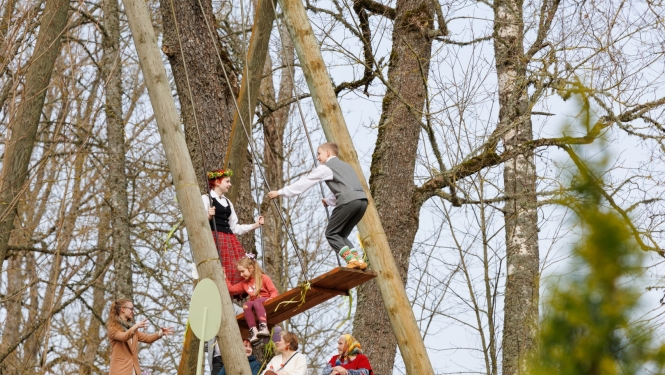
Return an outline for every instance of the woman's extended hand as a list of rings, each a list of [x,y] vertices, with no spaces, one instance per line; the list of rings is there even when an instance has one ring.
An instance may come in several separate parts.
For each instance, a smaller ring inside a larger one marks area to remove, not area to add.
[[[268,197],[272,199],[277,198],[279,195],[278,191],[271,191],[268,193]]]
[[[160,329],[162,333],[162,335],[167,335],[172,334],[174,333],[174,329],[171,327],[160,327]]]
[[[148,326],[148,320],[146,319],[143,320],[138,322],[131,328],[135,331],[141,328],[147,328]]]
[[[259,216],[256,220],[257,227],[264,224],[264,218],[263,216]]]

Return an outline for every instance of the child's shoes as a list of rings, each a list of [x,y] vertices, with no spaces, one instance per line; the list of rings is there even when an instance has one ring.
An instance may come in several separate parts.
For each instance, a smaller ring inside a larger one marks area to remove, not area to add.
[[[339,251],[339,255],[344,258],[347,263],[347,268],[363,270],[367,268],[367,264],[363,261],[359,254],[357,249],[351,249],[347,246],[345,246]]]
[[[256,334],[257,337],[261,338],[266,337],[270,337],[270,333],[269,331],[266,323],[259,323],[258,327],[258,331]]]
[[[253,345],[257,344],[261,339],[258,337],[257,333],[257,328],[255,327],[250,327],[249,330],[250,337],[249,338],[250,344]]]
[[[350,262],[347,266],[347,267],[352,268],[363,270],[365,270],[368,266],[366,262],[364,261],[362,256],[360,256],[358,249],[354,248],[350,250],[351,252],[354,256],[354,260]]]

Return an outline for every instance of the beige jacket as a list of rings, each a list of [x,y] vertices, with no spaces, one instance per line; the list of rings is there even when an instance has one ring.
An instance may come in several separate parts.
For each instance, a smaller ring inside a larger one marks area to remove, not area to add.
[[[152,334],[147,334],[134,330],[123,331],[121,327],[115,325],[109,329],[108,335],[111,347],[110,354],[110,370],[109,375],[133,375],[132,367],[137,375],[141,374],[138,358],[138,342],[142,342],[150,344],[161,338],[159,332]]]

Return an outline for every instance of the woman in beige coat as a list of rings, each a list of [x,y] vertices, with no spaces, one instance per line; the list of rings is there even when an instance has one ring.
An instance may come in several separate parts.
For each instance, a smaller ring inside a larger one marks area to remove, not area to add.
[[[138,342],[153,343],[164,335],[173,333],[173,328],[161,328],[157,333],[149,334],[139,332],[139,328],[145,328],[149,325],[146,319],[132,325],[134,314],[134,307],[132,301],[125,299],[120,299],[112,303],[107,325],[109,338],[111,347],[110,370],[109,375],[140,375],[141,373],[138,358]]]

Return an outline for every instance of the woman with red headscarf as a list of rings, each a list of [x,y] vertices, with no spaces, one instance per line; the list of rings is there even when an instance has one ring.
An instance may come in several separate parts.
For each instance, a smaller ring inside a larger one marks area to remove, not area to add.
[[[264,222],[263,216],[259,216],[254,224],[238,225],[238,218],[230,201],[223,195],[229,192],[231,185],[231,178],[234,173],[230,170],[216,170],[207,173],[208,183],[210,189],[210,193],[202,196],[203,201],[208,217],[213,236],[220,259],[228,281],[233,285],[239,283],[243,280],[237,270],[237,261],[245,256],[245,251],[235,235],[240,235],[260,227]]]
[[[337,343],[337,349],[339,354],[332,357],[323,370],[321,375],[374,375],[368,358],[362,353],[362,349],[360,344],[354,337],[349,334],[345,334],[340,337]]]

